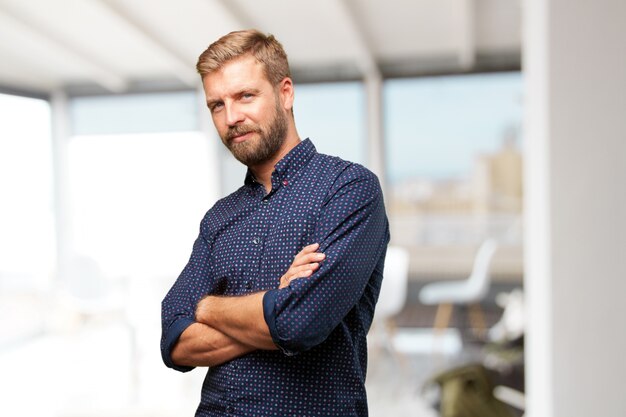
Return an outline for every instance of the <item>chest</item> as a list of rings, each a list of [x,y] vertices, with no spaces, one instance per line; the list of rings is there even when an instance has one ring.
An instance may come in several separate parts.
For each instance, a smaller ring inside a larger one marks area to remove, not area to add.
[[[288,268],[296,254],[305,246],[311,243],[320,214],[324,193],[317,190],[298,187],[285,188],[264,197],[248,195],[235,210],[216,227],[212,235],[211,266],[211,277],[214,281],[214,292],[226,295],[239,295],[278,287],[281,276]]]

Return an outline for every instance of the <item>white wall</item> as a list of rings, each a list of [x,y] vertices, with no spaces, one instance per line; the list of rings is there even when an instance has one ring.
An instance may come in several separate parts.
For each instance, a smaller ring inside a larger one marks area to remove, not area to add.
[[[530,417],[626,416],[626,256],[626,3],[622,0],[585,1],[557,0],[526,0],[525,5],[525,45],[524,54],[527,108],[526,223],[526,286],[530,319],[527,346],[527,410]]]

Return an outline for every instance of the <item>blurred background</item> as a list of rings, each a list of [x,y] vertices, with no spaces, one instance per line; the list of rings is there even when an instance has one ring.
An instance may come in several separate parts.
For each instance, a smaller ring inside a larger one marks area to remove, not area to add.
[[[296,87],[295,116],[300,137],[311,139],[319,151],[363,164],[379,175],[385,193],[392,238],[384,285],[369,342],[368,392],[371,416],[452,416],[451,406],[472,398],[494,405],[498,415],[568,416],[626,416],[623,351],[626,347],[621,297],[626,291],[626,121],[626,2],[613,0],[571,5],[564,1],[516,0],[325,0],[316,2],[267,0],[0,0],[0,416],[193,416],[205,370],[182,374],[165,368],[159,356],[160,302],[186,263],[202,217],[213,203],[243,185],[245,169],[223,148],[210,119],[195,66],[197,56],[212,42],[229,31],[253,27],[274,34],[287,50]],[[485,390],[457,388],[485,378]],[[469,417],[492,415],[467,407]]]

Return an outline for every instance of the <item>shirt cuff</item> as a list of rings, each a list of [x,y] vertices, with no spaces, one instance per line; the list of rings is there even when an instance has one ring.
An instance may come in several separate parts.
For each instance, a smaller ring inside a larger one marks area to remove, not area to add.
[[[183,372],[191,371],[195,367],[189,366],[180,366],[173,363],[171,357],[171,352],[178,340],[180,336],[186,328],[195,323],[193,319],[182,317],[172,323],[166,332],[161,351],[163,360],[166,365],[171,368]]]
[[[280,340],[276,326],[276,312],[275,307],[279,289],[273,289],[266,292],[263,297],[263,308],[264,318],[267,325],[274,344],[287,356],[294,356],[297,352],[289,350],[283,347]]]

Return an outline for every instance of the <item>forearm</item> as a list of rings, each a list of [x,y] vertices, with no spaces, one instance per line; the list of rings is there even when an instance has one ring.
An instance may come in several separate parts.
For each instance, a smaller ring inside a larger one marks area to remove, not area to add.
[[[194,323],[185,330],[172,350],[171,355],[171,359],[176,365],[183,366],[216,366],[224,363],[257,349],[255,347],[246,345],[207,325],[202,323]]]
[[[266,292],[260,292],[251,295],[232,297],[223,297],[209,296],[199,302],[196,311],[196,321],[207,325],[217,330],[247,346],[252,346],[258,349],[271,350],[278,349],[273,341],[264,318],[263,307],[263,296]]]

